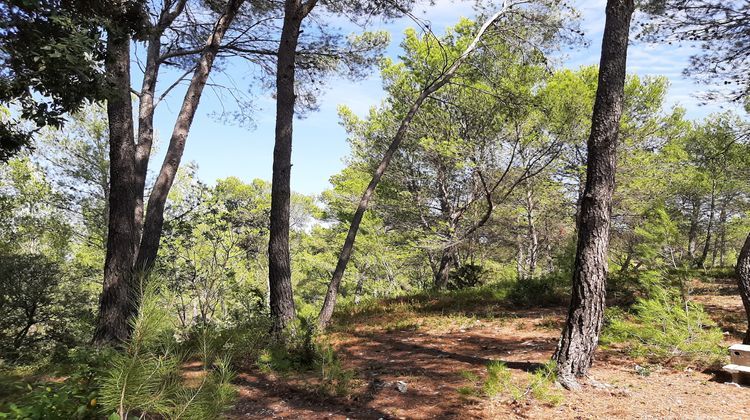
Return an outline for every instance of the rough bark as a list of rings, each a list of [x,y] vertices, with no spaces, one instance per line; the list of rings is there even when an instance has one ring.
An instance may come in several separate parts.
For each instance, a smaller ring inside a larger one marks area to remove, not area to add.
[[[634,8],[634,0],[609,0],[607,4],[597,92],[593,111],[591,133],[587,142],[588,155],[585,190],[581,204],[580,225],[574,269],[572,293],[567,319],[554,357],[557,362],[558,380],[567,388],[579,388],[576,378],[585,376],[592,363],[594,352],[598,342],[603,320],[608,269],[608,253],[611,212],[611,200],[615,185],[616,151],[620,118],[622,113],[627,52],[630,23]]]
[[[740,294],[744,307],[747,320],[747,329],[743,340],[743,344],[750,344],[750,234],[749,234],[739,254],[735,271],[736,273],[736,278]]]
[[[129,337],[129,319],[135,310],[132,301],[132,269],[135,251],[133,245],[135,232],[134,217],[134,195],[135,164],[134,157],[135,145],[132,138],[134,134],[130,93],[130,36],[110,31],[107,44],[106,71],[109,76],[110,92],[107,102],[110,138],[110,196],[106,254],[104,272],[103,290],[100,299],[100,306],[94,338],[94,343],[98,345],[117,345]]]
[[[148,201],[143,228],[143,232],[135,266],[136,270],[148,271],[156,259],[164,221],[164,211],[168,195],[180,164],[191,125],[215,58],[219,49],[223,37],[244,0],[230,0],[223,13],[217,21],[200,57],[176,120],[164,160]]]
[[[426,85],[417,97],[402,120],[396,133],[374,172],[370,181],[361,198],[353,217],[343,246],[338,259],[337,264],[328,287],[323,306],[318,318],[318,327],[323,330],[329,323],[333,313],[340,284],[351,256],[360,224],[375,190],[407,132],[412,121],[426,99],[450,81],[458,69],[476,48],[481,38],[490,26],[506,12],[508,5],[504,5],[499,11],[483,23],[474,39],[464,51],[461,56],[448,67],[430,83]]]
[[[455,248],[451,246],[442,250],[441,258],[434,277],[434,282],[436,290],[443,290],[447,285],[449,280],[450,270],[456,265],[456,252]]]
[[[298,0],[285,0],[284,18],[278,53],[276,84],[276,112],[275,143],[273,157],[270,223],[268,252],[269,256],[269,275],[270,305],[274,335],[279,336],[295,316],[295,309],[292,290],[289,246],[290,186],[294,110],[296,101],[295,86],[296,54],[302,21],[315,5],[317,0],[309,0],[304,3]]]

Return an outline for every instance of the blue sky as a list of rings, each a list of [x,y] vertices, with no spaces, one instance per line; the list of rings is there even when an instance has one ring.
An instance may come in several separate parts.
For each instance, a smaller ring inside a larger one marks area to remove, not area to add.
[[[221,121],[212,115],[224,105],[231,109],[231,100],[219,97],[207,88],[202,101],[187,143],[183,162],[194,161],[199,165],[198,175],[205,182],[212,183],[217,179],[234,176],[248,182],[255,178],[270,179],[271,175],[275,112],[275,103],[269,92],[255,98],[254,122],[255,128],[242,127]],[[344,168],[343,159],[349,152],[345,131],[338,125],[337,105],[346,105],[361,115],[381,101],[384,95],[376,69],[368,78],[354,82],[340,79],[331,79],[319,100],[320,110],[295,121],[294,131],[293,162],[291,186],[293,190],[307,194],[317,194],[329,187],[329,177]],[[678,104],[686,108],[688,118],[698,119],[721,109],[721,103],[702,106],[694,94],[706,88],[681,75],[693,50],[688,46],[660,45],[632,42],[629,50],[628,71],[641,75],[663,75],[669,78],[671,85],[667,101],[669,105]],[[598,63],[606,0],[578,0],[574,4],[582,14],[581,28],[589,42],[588,47],[564,52],[558,59],[562,66],[571,68]],[[436,5],[415,14],[419,17],[430,21],[435,32],[439,33],[462,17],[473,17],[473,11],[470,2],[438,0]],[[162,152],[165,148],[184,90],[175,90],[157,112],[155,124]],[[404,29],[414,25],[410,19],[402,19],[376,26],[371,29],[385,29],[391,33],[391,45],[387,52],[388,56],[396,57]],[[229,66],[225,71],[238,87],[244,88],[251,80],[246,66]],[[163,155],[158,152],[152,161],[151,171],[158,171]]]

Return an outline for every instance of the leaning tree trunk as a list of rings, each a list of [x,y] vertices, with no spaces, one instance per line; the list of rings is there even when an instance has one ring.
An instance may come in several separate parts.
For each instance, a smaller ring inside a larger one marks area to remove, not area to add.
[[[749,234],[744,244],[738,257],[736,268],[736,274],[737,282],[740,294],[744,307],[747,320],[747,329],[743,340],[743,344],[750,344],[750,236]]]
[[[295,310],[291,280],[290,254],[289,249],[290,185],[294,111],[296,98],[295,87],[296,53],[302,21],[315,5],[315,0],[309,0],[304,3],[298,0],[285,0],[284,19],[278,53],[276,84],[276,112],[275,145],[273,155],[272,182],[269,239],[268,251],[269,257],[269,272],[270,310],[273,323],[273,334],[278,337],[286,328],[288,324],[295,316]]]
[[[620,118],[622,114],[627,51],[630,23],[634,8],[634,0],[608,0],[606,8],[606,19],[603,38],[597,92],[593,111],[591,133],[587,145],[588,153],[585,191],[581,205],[580,225],[573,277],[572,295],[567,320],[555,353],[559,381],[567,388],[579,388],[576,378],[585,376],[592,363],[602,326],[605,303],[611,206],[611,200],[615,185],[616,152]]]
[[[160,171],[149,198],[146,214],[143,226],[143,231],[135,268],[139,271],[147,271],[152,267],[157,255],[164,222],[164,212],[168,195],[174,180],[181,161],[189,131],[215,58],[218,52],[223,37],[237,13],[244,0],[230,0],[227,4],[225,11],[216,23],[198,62],[175,123],[168,148]]]
[[[106,72],[109,77],[110,91],[107,101],[107,109],[110,137],[110,188],[109,195],[110,199],[103,289],[100,299],[100,307],[93,342],[98,345],[118,344],[129,338],[129,319],[134,312],[132,289],[132,269],[135,251],[133,245],[135,232],[134,219],[134,181],[135,171],[132,108],[130,94],[130,36],[113,31],[109,33],[107,45]]]
[[[377,186],[406,134],[412,121],[426,99],[450,81],[458,69],[477,47],[480,40],[489,27],[505,13],[507,9],[505,5],[501,10],[484,22],[475,37],[459,58],[455,61],[442,73],[424,88],[408,110],[390,144],[379,164],[373,173],[371,180],[364,192],[352,219],[346,238],[338,259],[337,264],[328,287],[324,302],[318,318],[318,327],[323,330],[330,322],[335,306],[338,290],[350,258],[361,221]]]

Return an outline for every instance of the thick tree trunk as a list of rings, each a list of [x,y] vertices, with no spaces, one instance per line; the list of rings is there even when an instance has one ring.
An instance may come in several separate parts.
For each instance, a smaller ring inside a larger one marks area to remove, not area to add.
[[[435,289],[440,290],[444,289],[447,285],[449,280],[450,270],[455,266],[456,260],[456,250],[452,246],[442,250],[441,258],[434,279]]]
[[[110,197],[107,241],[103,288],[94,339],[94,343],[98,345],[119,344],[129,337],[129,319],[135,311],[133,300],[132,270],[135,252],[133,245],[135,236],[134,213],[135,145],[133,139],[134,133],[130,92],[130,37],[113,31],[108,35],[106,66],[106,71],[110,78],[110,92],[107,103],[110,137]]]
[[[747,320],[747,329],[743,340],[743,344],[750,344],[750,235],[749,233],[738,257],[736,268],[736,274],[737,282],[740,294],[744,307]]]
[[[364,192],[355,212],[327,291],[323,306],[319,315],[318,324],[320,329],[324,329],[329,323],[334,310],[339,287],[351,255],[361,221],[377,186],[404,138],[413,119],[426,99],[450,81],[458,69],[476,48],[481,38],[490,26],[505,13],[507,9],[503,8],[484,23],[471,43],[457,60],[452,63],[447,69],[423,89],[406,114],[383,157],[374,172],[370,182]]]
[[[227,4],[225,11],[216,23],[199,60],[175,123],[168,148],[160,171],[148,201],[140,246],[135,267],[139,271],[148,271],[156,259],[164,221],[164,211],[168,195],[180,164],[188,134],[204,88],[223,37],[244,0],[230,0]]]
[[[702,253],[700,257],[696,263],[696,267],[705,268],[705,264],[711,244],[712,237],[713,231],[714,215],[715,211],[715,182],[713,182],[712,185],[711,197],[709,211],[709,216],[706,234],[706,237]]]
[[[576,378],[585,376],[592,363],[602,326],[605,302],[611,210],[611,200],[615,185],[616,152],[620,118],[622,114],[627,51],[631,17],[634,10],[634,0],[608,0],[606,8],[606,21],[604,31],[597,92],[593,112],[591,133],[587,144],[588,156],[585,191],[581,205],[580,225],[573,277],[572,295],[567,319],[554,357],[557,362],[558,378],[566,388],[579,388]]]
[[[269,245],[268,244],[269,267],[270,310],[273,321],[273,332],[277,337],[285,330],[288,324],[295,316],[295,310],[291,280],[290,254],[289,249],[290,184],[294,110],[296,98],[295,87],[296,53],[302,21],[315,5],[314,0],[303,3],[298,0],[285,0],[284,19],[278,53],[276,84],[276,113],[275,144],[273,158]]]

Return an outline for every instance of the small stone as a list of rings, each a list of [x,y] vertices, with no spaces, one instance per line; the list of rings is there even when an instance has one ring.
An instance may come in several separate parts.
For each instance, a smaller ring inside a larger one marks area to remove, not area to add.
[[[398,391],[402,393],[406,393],[407,391],[407,384],[403,381],[397,381],[396,383],[396,387]]]

